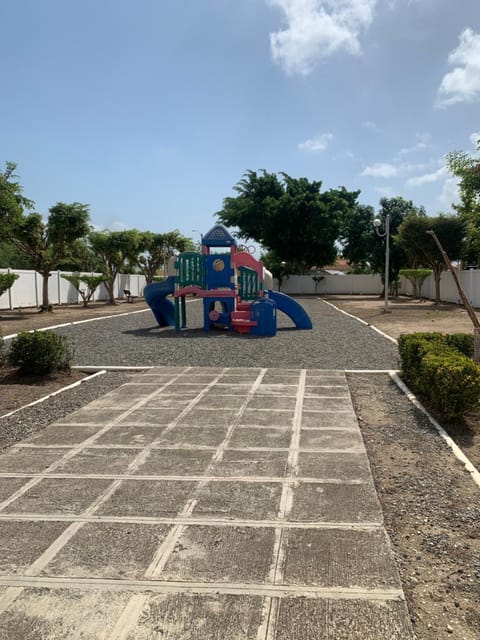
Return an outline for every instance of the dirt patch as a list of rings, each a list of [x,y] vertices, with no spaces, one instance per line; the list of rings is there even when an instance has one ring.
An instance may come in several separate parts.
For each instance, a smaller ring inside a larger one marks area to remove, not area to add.
[[[389,300],[389,313],[384,313],[384,300],[376,296],[325,296],[325,300],[332,302],[335,306],[368,322],[392,337],[397,338],[402,333],[437,331],[445,333],[473,333],[472,323],[465,309],[459,305],[444,303],[438,306],[429,300],[418,301],[405,297]]]
[[[16,409],[52,393],[85,377],[86,374],[79,371],[73,370],[69,372],[60,372],[47,376],[19,376],[15,369],[6,367],[0,368],[0,417]]]

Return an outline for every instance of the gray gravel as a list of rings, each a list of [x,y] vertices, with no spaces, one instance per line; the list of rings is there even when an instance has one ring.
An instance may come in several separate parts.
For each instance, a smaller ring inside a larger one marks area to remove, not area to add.
[[[0,419],[0,450],[26,438],[45,428],[50,423],[58,420],[105,394],[127,381],[129,377],[126,373],[118,372],[107,372],[55,396],[43,402],[24,409],[7,418]]]
[[[214,366],[251,366],[293,368],[352,369],[394,369],[398,367],[398,358],[396,345],[361,323],[337,311],[319,299],[304,298],[299,301],[313,319],[314,331],[297,331],[288,317],[282,313],[278,314],[279,328],[276,337],[266,338],[214,330],[207,334],[202,330],[202,304],[200,300],[187,303],[189,330],[178,333],[172,328],[159,328],[150,310],[132,315],[113,318],[62,328],[56,331],[72,338],[75,345],[75,365],[115,366],[177,365]]]

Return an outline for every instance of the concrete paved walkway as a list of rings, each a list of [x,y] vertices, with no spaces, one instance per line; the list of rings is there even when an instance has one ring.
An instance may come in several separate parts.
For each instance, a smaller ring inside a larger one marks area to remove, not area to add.
[[[343,371],[310,370],[190,368],[154,368],[0,456],[0,640],[112,639],[116,640],[407,640],[412,637],[409,618]]]

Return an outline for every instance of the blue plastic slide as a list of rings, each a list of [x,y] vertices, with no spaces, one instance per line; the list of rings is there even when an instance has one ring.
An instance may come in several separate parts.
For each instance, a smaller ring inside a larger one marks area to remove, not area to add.
[[[174,293],[175,276],[169,276],[164,281],[151,283],[145,287],[143,292],[145,300],[150,307],[160,327],[167,326],[175,326],[175,317],[174,304],[166,297],[170,294]]]
[[[294,323],[297,329],[305,330],[309,330],[313,328],[311,319],[301,305],[288,295],[277,291],[269,290],[267,291],[269,299],[273,300],[277,305],[278,310],[286,314]]]

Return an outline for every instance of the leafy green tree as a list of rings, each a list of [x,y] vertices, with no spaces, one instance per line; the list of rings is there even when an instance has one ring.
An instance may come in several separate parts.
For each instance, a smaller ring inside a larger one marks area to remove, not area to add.
[[[407,266],[408,260],[404,246],[397,241],[396,237],[399,227],[408,216],[415,215],[425,215],[424,209],[415,206],[412,201],[407,200],[401,197],[394,197],[380,199],[380,208],[378,212],[378,216],[385,225],[386,216],[390,215],[390,239],[389,282],[394,284],[398,282],[400,269]],[[383,281],[384,281],[386,251],[385,249],[386,237],[380,238],[376,235],[372,225],[372,236],[375,241],[374,247],[371,256],[371,264],[373,272],[380,273]]]
[[[17,274],[9,273],[0,274],[0,296],[7,291],[12,287],[14,283],[19,277]]]
[[[279,291],[281,290],[281,286],[284,280],[289,278],[289,275],[295,272],[296,266],[288,263],[279,258],[274,251],[269,251],[259,256],[264,265],[272,274],[273,278],[277,279],[278,283]]]
[[[355,207],[359,192],[349,192],[343,187],[320,192],[322,182],[310,181],[305,178],[293,178],[285,173],[275,174],[264,171],[259,173],[249,170],[234,188],[238,196],[224,198],[223,209],[216,214],[220,222],[231,227],[238,227],[240,238],[253,239],[269,251],[273,251],[283,261],[296,265],[295,272],[306,273],[313,266],[322,266],[334,261],[337,253],[335,242],[338,236],[341,218],[346,209]]]
[[[15,174],[16,164],[12,162],[6,162],[5,168],[3,172],[0,171],[0,222],[2,226],[3,233],[6,235],[9,230],[22,222],[22,218],[25,211],[33,209],[34,203],[23,195],[23,188],[17,180],[18,176]]]
[[[139,254],[136,261],[137,266],[140,272],[144,274],[147,284],[152,283],[161,266],[166,263],[171,256],[174,255],[175,251],[181,252],[194,249],[192,240],[182,235],[177,229],[171,232],[163,233],[143,232],[139,234]]]
[[[0,241],[0,268],[25,269],[32,269],[33,266],[30,258],[19,250],[10,240],[6,240],[4,241]]]
[[[96,275],[62,275],[62,278],[66,280],[72,284],[81,296],[83,302],[83,306],[87,307],[88,304],[99,285],[106,281],[107,277],[103,275],[100,276]],[[82,286],[82,282],[85,286]]]
[[[15,219],[8,229],[9,236],[14,245],[29,258],[33,267],[42,277],[42,311],[51,310],[48,293],[48,280],[52,272],[70,253],[74,242],[79,238],[86,235],[89,229],[89,216],[88,205],[79,203],[68,204],[60,202],[50,208],[47,221],[38,213],[23,214]]]
[[[127,265],[136,263],[140,245],[140,239],[138,230],[128,230],[124,231],[100,231],[90,233],[89,238],[91,248],[100,263],[102,272],[106,277],[105,284],[108,294],[110,304],[116,304],[115,297],[115,281],[117,277]]]
[[[413,295],[414,299],[421,299],[421,289],[424,282],[426,278],[432,274],[432,270],[423,268],[410,268],[408,269],[400,269],[400,275],[406,278],[412,284],[413,290]]]
[[[460,204],[452,204],[453,207],[467,224],[467,232],[462,259],[469,264],[480,265],[480,158],[471,156],[463,151],[454,151],[446,155],[447,166],[453,175],[459,178],[460,198]],[[477,144],[478,151],[480,151],[480,139]]]
[[[352,271],[359,272],[368,271],[372,262],[372,257],[377,243],[375,238],[372,234],[375,212],[373,207],[359,204],[354,207],[346,209],[341,219],[339,238],[342,248],[342,255],[352,267]]]
[[[466,229],[466,223],[458,216],[452,216],[440,215],[436,217],[428,217],[423,213],[419,215],[411,215],[399,226],[396,242],[403,248],[411,263],[417,266],[430,267],[433,272],[435,283],[435,304],[441,304],[441,292],[440,288],[441,274],[445,267],[444,260],[432,237],[427,234],[427,230],[433,230],[444,248],[450,260],[457,260],[461,256]]]

